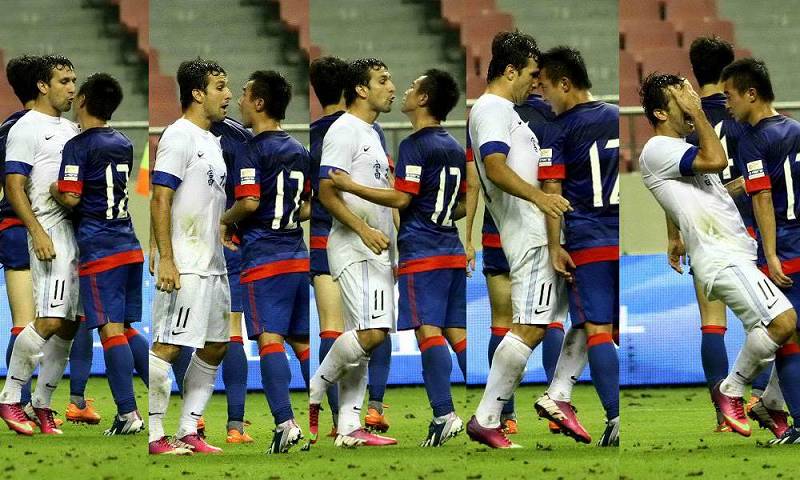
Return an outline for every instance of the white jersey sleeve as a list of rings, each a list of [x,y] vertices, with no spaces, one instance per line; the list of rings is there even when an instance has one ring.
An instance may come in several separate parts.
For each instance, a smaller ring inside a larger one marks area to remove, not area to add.
[[[656,179],[672,179],[694,175],[692,164],[699,151],[698,147],[690,144],[682,139],[663,136],[657,136],[648,141],[640,156],[640,165],[642,172],[651,175]]]
[[[17,122],[9,131],[6,141],[6,153],[7,173],[13,173],[22,174],[27,176],[33,168],[37,138],[35,129],[27,128],[27,123],[23,123]]]
[[[330,128],[323,140],[323,146],[320,165],[320,179],[328,178],[328,174],[331,169],[337,169],[342,170],[348,173],[352,173],[352,164],[353,160],[356,156],[358,147],[357,138],[353,135],[343,134],[339,132],[341,124],[334,123]]]
[[[167,128],[159,142],[156,157],[156,162],[154,168],[153,183],[171,188],[175,190],[180,183],[184,178],[187,167],[194,154],[193,141],[191,136],[185,129],[177,128]]]
[[[509,126],[512,122],[512,115],[513,109],[507,108],[492,108],[488,114],[478,115],[471,118],[470,121],[475,123],[472,130],[475,134],[475,138],[472,138],[472,142],[473,148],[477,148],[480,154],[480,158],[484,159],[489,155],[496,153],[501,153],[508,156],[512,143],[511,132]]]

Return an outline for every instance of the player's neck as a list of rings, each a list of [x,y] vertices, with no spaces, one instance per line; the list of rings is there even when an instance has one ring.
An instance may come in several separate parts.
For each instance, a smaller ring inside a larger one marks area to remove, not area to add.
[[[750,113],[748,116],[747,121],[751,126],[754,126],[764,119],[777,115],[778,113],[773,107],[771,103],[759,103]]]
[[[512,102],[514,102],[512,94],[511,89],[504,84],[497,81],[493,81],[487,85],[485,92],[491,94],[498,96]]]
[[[50,116],[55,117],[61,117],[61,112],[48,103],[44,97],[41,97],[34,101],[31,110]]]
[[[253,120],[252,128],[255,135],[265,132],[270,131],[280,131],[282,130],[280,122],[271,118],[262,116],[261,118],[257,118]]]
[[[92,128],[102,128],[108,126],[106,121],[99,119],[95,117],[87,116],[87,118],[81,118],[79,121],[80,126],[82,131],[86,131]]]
[[[666,122],[660,122],[655,128],[655,134],[659,136],[665,136],[675,138],[684,138],[676,131]]]
[[[200,128],[204,130],[209,130],[211,125],[211,119],[206,116],[200,108],[194,108],[194,106],[190,106],[187,110],[184,111],[183,117]]]
[[[713,95],[720,94],[724,93],[724,85],[721,81],[717,83],[712,83],[706,84],[700,87],[699,96],[702,98],[708,97]]]
[[[323,113],[325,116],[330,115],[337,112],[347,110],[343,99],[339,103],[333,104],[328,105],[323,107]]]
[[[440,126],[441,122],[428,113],[426,109],[419,109],[413,111],[405,112],[407,116],[412,124],[413,130],[415,132],[429,127]]]
[[[590,91],[586,90],[575,90],[569,94],[566,98],[564,112],[568,111],[581,104],[588,103],[594,101],[594,99]]]
[[[367,123],[371,124],[375,122],[379,114],[379,113],[373,110],[364,102],[359,102],[357,99],[347,110],[347,112],[356,117]]]
[[[23,104],[23,109],[29,110],[33,108],[36,102],[35,100],[30,100],[24,103]]]

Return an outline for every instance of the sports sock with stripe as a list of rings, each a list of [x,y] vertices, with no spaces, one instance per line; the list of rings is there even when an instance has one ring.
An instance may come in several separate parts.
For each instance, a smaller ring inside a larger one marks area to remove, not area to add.
[[[768,363],[779,347],[770,337],[766,328],[759,324],[752,328],[746,336],[745,342],[737,357],[735,364],[720,386],[721,393],[733,397],[742,397],[746,387]]]
[[[358,360],[358,364],[352,365],[339,381],[339,414],[337,428],[339,434],[346,435],[360,428],[361,428],[361,410],[363,405],[367,382],[367,374],[369,359],[365,357]]]
[[[465,337],[464,339],[458,342],[452,347],[457,359],[458,364],[466,383],[467,365],[467,338]]]
[[[300,352],[295,352],[299,363],[300,363],[301,371],[302,376],[307,390],[310,380],[310,365],[309,367],[310,359],[310,348],[306,348],[306,349]]]
[[[553,377],[547,391],[548,395],[555,400],[571,402],[571,394],[575,384],[585,368],[588,361],[588,353],[586,332],[584,328],[571,327],[565,336],[562,348]]]
[[[313,404],[320,404],[328,386],[332,384],[336,384],[351,366],[357,364],[363,359],[369,359],[359,342],[356,329],[344,333],[337,338],[328,353],[311,379],[309,387],[309,402]],[[341,390],[339,393],[341,398]]]
[[[513,394],[521,379],[528,359],[533,351],[521,339],[512,333],[507,333],[497,347],[489,373],[484,393],[475,414],[478,422],[482,427],[494,428],[499,426],[503,404],[507,402]]]
[[[247,360],[243,345],[243,338],[240,336],[232,336],[225,355],[222,362],[222,377],[225,388],[227,403],[227,418],[228,422],[237,421],[242,423],[244,419],[247,382]]]
[[[775,366],[780,383],[780,388],[789,411],[789,414],[793,417],[795,428],[800,427],[800,346],[796,343],[791,342],[786,344],[776,352]]]
[[[610,333],[600,333],[592,335],[587,338],[588,356],[592,380],[606,413],[606,418],[610,420],[619,416],[619,362],[617,352]]]
[[[490,367],[491,367],[496,350],[509,330],[511,328],[499,327],[491,327],[491,334],[488,347],[488,358]],[[513,414],[515,409],[515,400],[513,394],[508,401],[502,406],[502,414],[508,416]]]
[[[0,398],[0,403],[20,403],[22,389],[26,384],[30,385],[30,379],[41,358],[41,354],[46,342],[36,331],[32,324],[28,324],[17,336],[8,363],[8,369],[5,383]]]
[[[702,337],[701,338],[701,354],[702,364],[705,376],[709,389],[713,388],[718,382],[727,376],[729,368],[727,353],[725,343],[725,337],[726,327],[713,325],[701,326]]]
[[[125,332],[133,357],[134,365],[134,369],[144,383],[146,387],[149,385],[148,361],[149,351],[149,345],[147,339],[134,328],[128,327]]]
[[[80,409],[85,408],[85,390],[91,371],[93,356],[93,332],[87,328],[85,318],[80,317],[80,324],[73,340],[71,349],[69,355],[70,377],[69,376],[71,402],[76,404]]]
[[[191,361],[192,355],[194,351],[194,348],[185,346],[181,346],[180,351],[178,356],[172,364],[173,375],[178,386],[179,395],[184,396],[184,381],[187,370]]]
[[[121,334],[106,338],[102,343],[106,367],[107,378],[119,415],[129,413],[137,409],[133,386],[133,356],[125,335]]]
[[[553,322],[548,325],[546,331],[542,344],[542,363],[546,376],[548,385],[552,380],[559,357],[565,336],[564,327],[560,322]]]
[[[440,335],[427,337],[418,343],[421,354],[424,384],[434,417],[441,417],[454,411],[454,407],[451,392],[450,377],[452,369],[452,361],[445,337]]]
[[[15,342],[18,336],[25,327],[13,327],[12,326],[6,353],[6,364],[9,368],[11,364],[11,357]],[[30,403],[31,393],[31,389],[30,380],[22,386],[20,403],[25,404]]]
[[[52,335],[45,344],[42,350],[43,355],[40,364],[39,373],[35,389],[32,396],[32,405],[37,408],[50,408],[52,395],[63,376],[72,343],[72,340],[67,340],[62,338],[57,335]]]
[[[284,344],[272,343],[260,347],[260,366],[263,389],[276,425],[280,424],[294,417],[290,400],[289,389],[291,374]]]
[[[369,384],[369,401],[382,403],[384,398],[390,369],[392,347],[391,336],[387,334],[383,342],[370,353],[368,386]]]
[[[163,419],[167,412],[172,386],[172,381],[169,376],[169,372],[171,365],[151,351],[148,358],[149,362],[148,369],[149,375],[148,406],[148,417],[149,443],[158,440],[164,435]]]
[[[319,360],[320,364],[322,363],[336,339],[341,335],[341,332],[335,331],[320,331]],[[327,390],[328,403],[334,416],[338,414],[338,406],[339,402],[338,389],[338,385],[335,383],[329,386]]]

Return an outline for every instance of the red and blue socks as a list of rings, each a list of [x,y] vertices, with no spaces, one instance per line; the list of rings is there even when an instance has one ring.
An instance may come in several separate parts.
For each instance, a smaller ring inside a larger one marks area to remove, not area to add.
[[[370,353],[370,358],[368,366],[368,386],[370,407],[376,408],[382,414],[382,405],[384,397],[390,369],[392,348],[391,336],[387,334],[384,341]]]
[[[285,349],[283,344],[274,343],[265,345],[260,348],[260,365],[263,388],[276,425],[280,424],[294,417],[290,400],[289,389],[291,374]]]
[[[72,345],[69,355],[70,381],[70,401],[81,409],[86,407],[84,396],[86,385],[90,376],[93,356],[93,336],[91,330],[87,329],[85,319],[81,317],[79,326],[72,343]]]
[[[299,352],[295,352],[297,358],[300,364],[301,369],[301,373],[307,390],[308,390],[310,378],[310,369],[309,365],[310,353],[310,348],[306,348],[305,350]]]
[[[450,390],[450,377],[452,369],[452,361],[445,337],[440,335],[425,338],[419,344],[422,360],[424,385],[435,417],[440,417],[455,411]]]
[[[126,337],[133,356],[134,368],[136,372],[146,387],[149,387],[149,345],[147,339],[134,328],[130,327],[126,327],[124,331]]]
[[[619,362],[617,352],[613,342],[612,333],[600,333],[588,336],[587,340],[588,356],[592,381],[605,410],[607,419],[611,420],[619,416]]]
[[[701,355],[703,368],[709,389],[711,389],[728,375],[729,366],[724,337],[727,328],[723,326],[707,325],[701,327],[702,336],[701,345]],[[769,377],[768,375],[764,386],[768,381]]]
[[[336,340],[341,334],[341,332],[329,330],[320,332],[319,359],[319,363],[321,364],[327,355],[332,346]],[[339,408],[339,398],[338,385],[334,383],[328,387],[327,392],[328,404],[335,418],[338,414]]]
[[[456,355],[458,364],[464,378],[465,383],[466,382],[467,366],[467,337],[458,342],[452,346],[453,350]]]
[[[800,424],[800,345],[794,342],[785,344],[776,353],[775,365],[780,383],[780,387],[785,401],[788,407],[790,416],[792,416],[796,429]]]
[[[546,376],[548,386],[552,380],[563,344],[565,334],[563,324],[559,322],[551,322],[547,327],[542,343],[542,363]]]
[[[172,364],[172,369],[180,396],[184,396],[184,379],[191,360],[194,348],[185,346],[181,346],[178,356]]]
[[[137,409],[133,386],[133,371],[134,365],[133,356],[126,337],[124,333],[106,338],[102,343],[106,367],[107,378],[117,409],[118,416],[132,412]]]
[[[25,327],[12,327],[6,353],[6,364],[9,368],[11,364],[11,357],[15,341]],[[30,403],[31,395],[31,389],[30,380],[22,386],[21,394],[21,398],[20,402],[24,405]]]
[[[489,366],[491,367],[494,355],[497,348],[505,336],[510,330],[510,328],[500,327],[491,327],[491,334],[488,347],[488,354]],[[514,396],[512,395],[508,401],[502,406],[502,413],[503,417],[514,414],[515,406]]]
[[[221,364],[222,368],[222,377],[225,388],[227,403],[227,412],[228,422],[243,422],[244,420],[246,391],[247,387],[247,360],[243,345],[243,338],[240,336],[232,336],[225,355]]]

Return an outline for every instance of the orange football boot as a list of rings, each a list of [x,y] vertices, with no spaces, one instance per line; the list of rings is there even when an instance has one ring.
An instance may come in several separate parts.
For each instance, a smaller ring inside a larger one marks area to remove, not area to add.
[[[512,418],[509,418],[503,421],[503,430],[506,435],[518,434],[518,427],[516,419]]]
[[[84,423],[92,425],[100,423],[101,417],[97,412],[93,406],[94,399],[86,398],[85,400],[86,406],[82,409],[78,408],[74,403],[70,402],[66,410],[66,419],[71,422],[76,423]]]
[[[368,408],[368,412],[365,418],[365,428],[369,431],[373,431],[381,433],[387,432],[390,426],[384,414],[379,413],[376,409],[372,408]],[[384,408],[388,408],[388,407],[384,405]]]
[[[205,429],[206,425],[205,424],[204,417],[202,416],[198,419],[197,424],[197,433],[201,438],[205,438]]]

